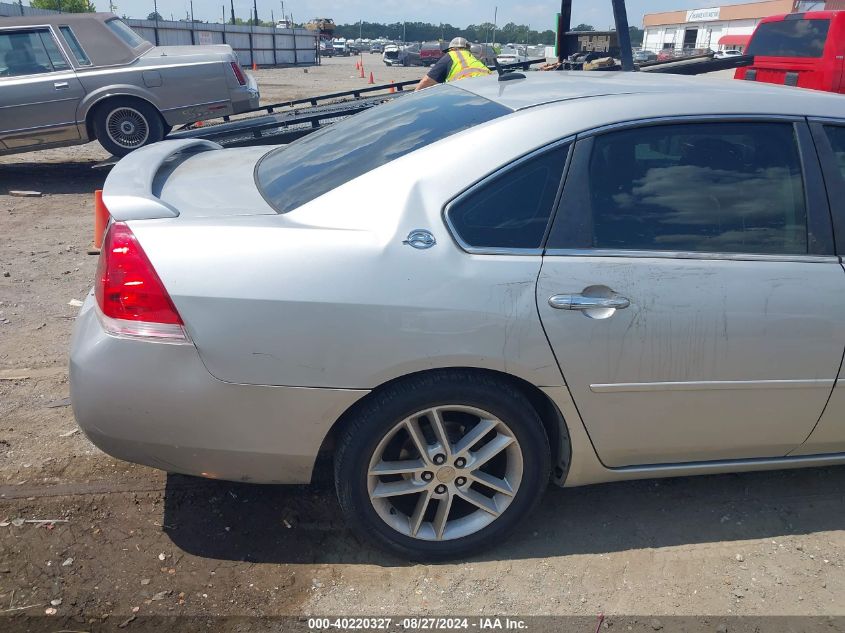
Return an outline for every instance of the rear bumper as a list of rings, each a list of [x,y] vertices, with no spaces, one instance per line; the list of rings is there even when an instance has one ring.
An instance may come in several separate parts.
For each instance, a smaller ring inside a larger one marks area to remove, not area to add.
[[[368,391],[241,385],[219,381],[206,371],[194,345],[178,345],[118,338],[105,333],[100,324],[93,298],[89,296],[80,312],[72,340],[70,360],[70,386],[73,409],[80,428],[100,449],[116,458],[172,472],[237,481],[292,484],[309,482],[318,450],[334,422]]]
[[[237,90],[232,92],[232,108],[234,114],[239,114],[259,107],[260,97],[260,92],[258,88],[257,82],[251,73],[244,71],[244,74],[247,80],[247,85]]]

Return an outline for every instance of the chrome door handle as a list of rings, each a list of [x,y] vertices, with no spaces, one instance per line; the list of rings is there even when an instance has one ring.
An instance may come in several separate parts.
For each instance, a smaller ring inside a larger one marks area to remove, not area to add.
[[[57,90],[61,90],[68,89],[69,87],[69,83],[67,82],[55,82],[53,87]]]
[[[585,296],[581,294],[567,294],[565,295],[557,295],[550,297],[549,304],[552,308],[566,310],[575,310],[612,309],[624,309],[630,306],[629,299],[620,295],[615,295],[611,297],[595,297]]]

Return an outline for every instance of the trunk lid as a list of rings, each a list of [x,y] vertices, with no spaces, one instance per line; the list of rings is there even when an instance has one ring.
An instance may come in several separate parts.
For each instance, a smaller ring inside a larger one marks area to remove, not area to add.
[[[109,174],[103,189],[103,199],[112,217],[117,221],[164,218],[187,217],[194,218],[276,214],[256,188],[253,176],[255,165],[261,157],[273,148],[269,146],[240,148],[223,150],[220,145],[206,140],[192,139],[165,141],[137,150],[120,161]]]
[[[221,45],[193,45],[171,46],[157,46],[144,53],[142,57],[152,58],[165,57],[176,57],[180,58],[193,57],[201,57],[208,58],[208,55],[217,56],[222,60],[226,60],[235,59],[234,51],[230,45],[219,44]]]

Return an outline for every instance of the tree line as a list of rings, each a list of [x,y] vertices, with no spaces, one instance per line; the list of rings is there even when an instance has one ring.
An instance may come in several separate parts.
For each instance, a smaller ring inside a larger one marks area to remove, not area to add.
[[[554,45],[556,37],[555,31],[550,29],[539,31],[532,29],[527,25],[521,25],[511,22],[499,28],[491,23],[473,24],[464,28],[456,27],[448,23],[436,24],[421,22],[397,22],[389,24],[363,21],[359,23],[338,25],[335,30],[335,37],[373,39],[385,38],[389,40],[420,41],[450,40],[455,37],[463,37],[472,42],[491,42],[495,34],[496,41],[510,43],[518,43]],[[633,25],[630,29],[632,44],[636,46],[643,42],[643,31]],[[572,31],[595,31],[593,25],[581,23],[573,27]]]
[[[536,31],[525,25],[518,25],[512,22],[498,28],[491,23],[475,24],[462,28],[446,23],[440,24],[433,24],[422,22],[397,22],[389,24],[365,21],[360,23],[336,25],[335,37],[373,39],[385,38],[389,40],[422,41],[449,40],[455,37],[463,37],[472,42],[485,42],[492,41],[494,32],[497,41],[554,45],[555,35],[554,30]]]

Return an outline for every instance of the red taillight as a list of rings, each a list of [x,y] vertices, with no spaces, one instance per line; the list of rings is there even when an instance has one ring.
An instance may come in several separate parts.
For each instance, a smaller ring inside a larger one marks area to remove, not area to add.
[[[242,86],[246,85],[247,82],[244,74],[238,63],[233,61],[231,65],[233,71],[239,84]]]
[[[126,224],[118,222],[111,225],[106,234],[100,256],[95,281],[95,293],[98,305],[105,320],[105,328],[112,333],[133,336],[186,340],[182,320],[154,268],[132,232]]]

